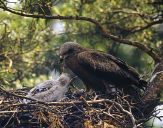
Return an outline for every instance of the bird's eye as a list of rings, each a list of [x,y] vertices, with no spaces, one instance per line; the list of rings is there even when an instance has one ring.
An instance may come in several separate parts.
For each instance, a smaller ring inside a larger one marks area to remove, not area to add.
[[[72,53],[74,50],[73,49],[69,49],[68,52],[68,53]]]

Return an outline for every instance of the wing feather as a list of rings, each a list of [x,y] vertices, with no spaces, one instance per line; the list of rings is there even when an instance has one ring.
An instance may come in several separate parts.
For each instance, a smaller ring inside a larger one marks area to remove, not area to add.
[[[33,88],[32,88],[28,94],[29,96],[29,94],[33,96],[34,95],[38,93],[44,92],[48,90],[54,85],[55,81],[53,80],[48,80],[44,82],[39,84]]]
[[[93,71],[107,74],[109,74],[107,73],[115,75],[114,74],[118,75],[132,79],[139,79],[139,75],[134,69],[129,66],[123,61],[118,58],[116,58],[113,56],[108,54],[102,53],[104,52],[90,51],[86,51],[78,54],[78,60],[80,64],[88,68]]]

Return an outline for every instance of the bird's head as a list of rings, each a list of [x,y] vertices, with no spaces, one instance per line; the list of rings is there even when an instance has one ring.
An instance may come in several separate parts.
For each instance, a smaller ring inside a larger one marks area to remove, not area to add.
[[[84,48],[82,48],[80,44],[73,42],[67,42],[61,45],[59,55],[60,53],[60,59],[62,60],[68,57],[77,53],[81,52]]]
[[[60,77],[58,79],[61,84],[61,86],[68,86],[71,80],[69,74],[65,73],[62,73]]]

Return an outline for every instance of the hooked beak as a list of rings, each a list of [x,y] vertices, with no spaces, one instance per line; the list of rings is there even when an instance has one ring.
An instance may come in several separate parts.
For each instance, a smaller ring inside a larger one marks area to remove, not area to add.
[[[64,62],[63,61],[63,56],[60,56],[60,63]]]

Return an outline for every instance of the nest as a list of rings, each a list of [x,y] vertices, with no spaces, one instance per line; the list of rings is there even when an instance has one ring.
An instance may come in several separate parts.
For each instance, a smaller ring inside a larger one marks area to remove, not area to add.
[[[138,127],[142,126],[142,119],[144,118],[143,114],[140,109],[136,107],[135,103],[132,103],[132,101],[128,100],[128,96],[122,95],[123,94],[118,94],[111,96],[106,95],[95,92],[85,93],[87,92],[74,91],[70,91],[66,94],[66,98],[59,102],[49,102],[47,103],[31,99],[31,102],[26,104],[22,102],[24,98],[29,99],[25,97],[25,96],[29,90],[27,89],[7,91],[1,88],[0,91],[0,127],[23,128],[37,128],[41,127],[56,128],[90,128],[94,127],[100,128],[131,127]]]

